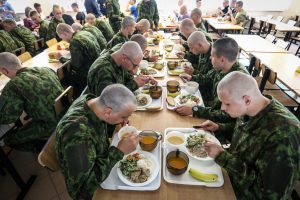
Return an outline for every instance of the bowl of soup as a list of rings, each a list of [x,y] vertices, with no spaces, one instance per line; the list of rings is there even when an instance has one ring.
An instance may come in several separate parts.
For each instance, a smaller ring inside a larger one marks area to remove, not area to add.
[[[185,135],[182,133],[178,131],[170,131],[172,132],[168,132],[167,136],[166,134],[166,139],[167,145],[173,147],[177,147],[184,146],[185,144],[186,138],[185,140]]]
[[[166,166],[169,172],[175,175],[180,175],[184,173],[185,173],[188,168],[189,163],[189,159],[187,155],[183,152],[177,149],[176,151],[172,151],[167,154],[166,161]]]
[[[122,127],[119,131],[118,134],[118,138],[121,140],[126,137],[131,133],[136,134],[137,136],[138,132],[138,131],[135,127],[126,125],[127,126]]]

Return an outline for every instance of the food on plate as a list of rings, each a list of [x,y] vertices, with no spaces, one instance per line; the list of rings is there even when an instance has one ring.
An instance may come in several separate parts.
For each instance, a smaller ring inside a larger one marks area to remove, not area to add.
[[[199,97],[198,97],[194,95],[184,95],[180,97],[179,102],[181,105],[186,104],[190,104],[188,105],[193,104],[195,105],[199,103],[200,101]]]
[[[189,174],[194,178],[201,181],[208,182],[216,182],[218,179],[218,175],[216,174],[210,174],[204,173],[198,170],[191,168],[189,170]]]
[[[157,71],[156,70],[147,68],[148,69],[141,69],[140,74],[145,75],[153,75],[157,74]]]
[[[49,60],[50,59],[56,59],[57,57],[57,52],[52,52],[48,53]]]
[[[204,143],[206,139],[206,138],[204,134],[191,134],[193,135],[189,135],[189,138],[188,136],[186,146],[191,155],[196,157],[203,158],[207,157],[208,156],[206,150],[205,152]]]
[[[175,106],[175,102],[173,97],[168,96],[166,99],[167,103],[171,106]]]
[[[164,66],[164,64],[160,62],[155,62],[153,66],[153,68],[158,69],[156,70],[161,70]]]
[[[138,95],[137,97],[136,95],[136,98],[138,106],[144,106],[148,104],[148,100],[147,97],[142,95]]]
[[[140,153],[137,153],[129,155],[126,158],[120,161],[119,167],[123,175],[126,176],[128,180],[134,183],[142,183],[147,181],[151,174],[152,163],[151,160],[144,155]]]
[[[177,136],[170,136],[172,137],[168,137],[168,139],[167,139],[169,143],[176,145],[179,145],[184,143],[184,141],[181,137]]]

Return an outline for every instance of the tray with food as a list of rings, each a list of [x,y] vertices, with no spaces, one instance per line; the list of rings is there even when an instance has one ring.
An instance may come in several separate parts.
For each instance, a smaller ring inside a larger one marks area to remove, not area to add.
[[[155,78],[160,78],[165,76],[164,70],[158,70],[149,66],[150,67],[139,69],[138,70],[137,75],[147,75],[151,76]]]
[[[137,111],[158,111],[163,109],[163,88],[160,86],[153,86],[145,85],[145,86],[140,88],[134,92],[136,97],[137,103]]]
[[[184,73],[184,69],[182,65],[181,66],[182,61],[167,61],[167,64],[168,74],[172,76],[179,76],[179,75]]]
[[[113,136],[112,145],[116,146],[121,139],[131,132],[134,132],[139,135],[140,142],[135,151],[127,155],[124,155],[123,159],[118,162],[113,168],[107,178],[101,185],[102,189],[115,190],[126,190],[147,191],[151,191],[156,190],[160,187],[161,181],[161,136],[159,133],[152,131],[137,131],[134,127],[130,126],[124,126],[118,133]]]
[[[196,185],[211,187],[220,187],[224,184],[224,180],[221,168],[220,166],[216,164],[214,160],[208,156],[204,148],[203,144],[205,140],[215,141],[219,145],[221,145],[219,141],[212,135],[208,132],[202,130],[198,130],[191,128],[167,128],[164,133],[164,140],[162,145],[163,149],[163,176],[166,181],[173,184]]]

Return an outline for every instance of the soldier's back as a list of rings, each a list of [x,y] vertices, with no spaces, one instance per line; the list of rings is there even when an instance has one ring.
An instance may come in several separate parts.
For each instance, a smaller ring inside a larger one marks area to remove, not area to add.
[[[0,51],[1,52],[12,52],[18,48],[17,44],[16,43],[10,35],[10,34],[3,30],[0,30],[0,42],[2,47]]]
[[[36,39],[35,35],[27,28],[22,26],[18,26],[9,33],[19,40],[24,43],[27,52],[28,51],[33,56],[35,56],[36,52],[35,50],[34,43]]]
[[[113,37],[114,36],[114,32],[112,28],[108,22],[102,19],[97,19],[96,22],[95,26],[100,30],[106,39],[106,41],[110,41]]]
[[[104,50],[106,48],[107,42],[103,34],[102,33],[97,27],[88,25],[84,25],[82,30],[85,31],[89,32],[95,36],[95,38],[96,38],[101,49],[102,50]]]

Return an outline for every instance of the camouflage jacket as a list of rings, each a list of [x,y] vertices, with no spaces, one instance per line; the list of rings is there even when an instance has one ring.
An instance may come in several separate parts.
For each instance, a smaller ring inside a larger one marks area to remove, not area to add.
[[[109,18],[109,22],[114,32],[116,33],[121,30],[121,25],[122,17],[124,17],[124,15],[120,10],[119,0],[107,0],[106,4],[107,8],[107,17]]]
[[[247,13],[243,10],[243,11],[236,13],[235,19],[237,23],[237,25],[241,25],[240,26],[244,27],[248,21]]]
[[[195,26],[197,27],[199,31],[204,32],[208,33],[207,32],[206,27],[205,28],[204,21],[203,20],[198,24]]]
[[[49,24],[49,22],[45,20],[42,20],[40,24],[39,31],[39,36],[40,38],[44,38],[45,41],[47,39],[47,35]]]
[[[88,72],[90,67],[93,63],[98,57],[100,55],[101,51],[100,47],[96,39],[91,33],[85,31],[82,31],[74,33],[72,39],[70,43],[71,63],[71,68],[76,74],[76,76],[81,83],[86,83],[86,80]]]
[[[64,91],[60,83],[56,74],[52,69],[44,67],[34,67],[30,68],[22,68],[18,70],[16,76],[11,79],[5,86],[0,97],[0,124],[7,124],[14,123],[19,118],[24,110],[33,121],[38,121],[50,123],[56,123],[56,118],[55,113],[53,108],[54,100]]]
[[[110,146],[107,134],[107,124],[99,119],[91,109],[87,106],[87,101],[95,97],[92,95],[83,95],[75,101],[58,124],[56,130],[56,150],[60,166],[64,175],[68,191],[70,195],[73,199],[92,199],[93,193],[107,177],[116,163],[123,158],[124,154],[120,150],[113,146]]]
[[[109,23],[105,20],[101,19],[96,19],[96,23],[95,26],[101,31],[104,36],[106,40],[106,41],[110,41],[113,37],[115,33],[114,32],[112,28]]]
[[[193,111],[193,115],[198,117],[200,118],[204,118],[209,119],[213,121],[222,122],[232,121],[232,118],[228,117],[230,116],[224,112],[225,111],[220,110],[221,106],[221,103],[218,98],[217,91],[217,86],[218,84],[225,75],[231,72],[236,71],[238,71],[249,74],[245,67],[238,63],[235,63],[232,67],[230,71],[227,73],[225,73],[221,71],[217,71],[214,69],[210,70],[207,74],[201,74],[193,75],[192,80],[198,82],[200,90],[204,103],[206,107],[197,106],[198,110],[199,111]]]
[[[123,34],[120,30],[115,36],[114,34],[114,37],[109,41],[107,45],[107,49],[111,49],[112,48],[116,45],[120,43],[125,43],[125,42],[130,40],[124,35]]]
[[[132,92],[139,88],[133,78],[133,75],[126,71],[116,64],[109,52],[108,52],[104,54],[103,54],[94,62],[89,71],[88,76],[88,88],[91,94],[96,94],[94,95],[99,96],[104,88],[109,85],[112,84],[117,83],[122,84],[129,88]]]
[[[198,63],[196,67],[193,69],[195,69],[193,74],[201,74],[203,75],[209,73],[207,72],[213,69],[213,68],[210,57],[211,57],[211,46],[210,48],[206,54],[200,54],[199,57]]]
[[[61,23],[65,23],[63,19],[61,20],[63,21],[59,21],[54,17],[53,17],[50,22],[48,28],[48,30],[46,40],[47,41],[52,39],[55,38],[58,40],[56,41],[61,41],[61,40],[58,35],[57,36],[56,29],[57,25]]]
[[[136,21],[140,21],[142,19],[148,19],[150,23],[151,26],[149,27],[153,28],[153,24],[156,26],[154,27],[158,27],[159,17],[158,9],[157,8],[157,4],[155,0],[151,0],[147,2],[145,2],[144,0],[139,3],[138,3],[137,7],[139,15],[138,16],[138,20]]]
[[[12,37],[16,40],[20,41],[25,45],[26,51],[27,51],[32,55],[30,56],[35,56],[36,54],[35,46],[34,45],[35,40],[36,42],[36,38],[35,36],[28,28],[21,26],[17,26],[17,27],[13,29],[13,30],[9,32]]]
[[[107,44],[107,42],[104,36],[100,30],[94,26],[86,25],[84,25],[82,30],[85,31],[90,32],[97,40],[101,50],[104,50],[106,48]]]
[[[18,48],[18,47],[14,40],[10,35],[10,34],[3,30],[0,30],[0,52],[12,52]]]
[[[267,98],[271,99],[271,103],[255,116],[251,117],[243,117],[238,119],[233,134],[230,149],[219,154],[215,160],[221,167],[225,168],[229,175],[237,198],[242,200],[263,199],[265,200],[270,199],[289,199],[295,183],[299,179],[300,147],[300,139],[299,135],[300,131],[300,123],[296,117],[292,114],[282,105],[277,101],[268,95]]]

